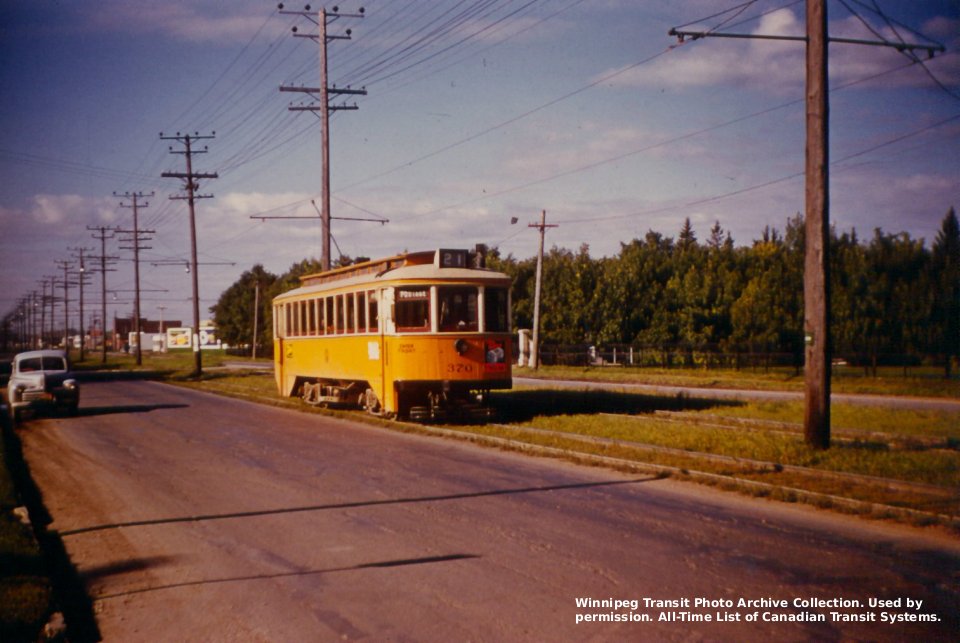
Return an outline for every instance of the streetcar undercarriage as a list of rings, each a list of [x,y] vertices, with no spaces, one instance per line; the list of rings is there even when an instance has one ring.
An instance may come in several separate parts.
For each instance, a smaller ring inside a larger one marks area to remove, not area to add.
[[[380,417],[397,418],[418,422],[450,421],[455,422],[480,422],[495,419],[496,411],[489,403],[490,388],[473,388],[463,382],[397,382],[398,409],[396,413],[384,412],[381,403],[373,389],[365,382],[353,381],[317,380],[313,381],[304,380],[299,387],[301,399],[308,404],[323,407],[364,409],[369,413]]]

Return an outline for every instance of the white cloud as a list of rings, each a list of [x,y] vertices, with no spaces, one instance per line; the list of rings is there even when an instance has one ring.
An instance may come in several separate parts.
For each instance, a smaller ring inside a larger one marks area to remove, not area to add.
[[[226,3],[210,0],[196,0],[189,2],[133,3],[126,0],[107,0],[85,6],[78,16],[84,25],[100,30],[129,33],[160,34],[179,40],[196,43],[228,44],[247,41],[261,26],[275,5],[265,5],[255,2],[236,2]],[[281,21],[270,21],[265,28],[278,32],[287,28]]]
[[[626,72],[611,81],[614,85],[638,87],[669,87],[681,89],[708,86],[760,87],[777,91],[802,85],[803,63],[803,43],[762,40],[725,40],[708,38],[697,40],[686,39],[682,45],[674,48],[665,56]],[[804,30],[791,10],[785,9],[763,16],[753,34],[801,36]],[[602,77],[612,72],[608,70],[597,76]],[[687,31],[697,31],[699,27],[690,27]]]
[[[38,194],[33,197],[33,204],[28,215],[35,221],[42,224],[69,224],[94,220],[104,223],[112,223],[116,218],[117,200],[103,197],[87,197],[79,195],[64,195]]]
[[[745,87],[781,94],[803,89],[805,64],[803,43],[794,41],[705,39],[693,40],[688,38],[683,44],[653,62],[622,73],[607,84],[615,86],[687,89],[701,87]],[[892,73],[910,60],[894,48],[835,43],[829,48],[830,82],[835,85],[877,76],[861,85],[886,87],[927,86],[931,83],[930,77],[918,69],[915,73]],[[804,36],[804,23],[789,9],[783,9],[764,16],[751,34],[775,36]],[[928,61],[925,52],[918,52],[927,67],[947,86],[960,85],[960,57],[940,55]],[[960,20],[940,17],[925,24],[925,33],[947,40],[947,51],[955,51],[960,44]],[[830,36],[878,41],[878,36],[869,30],[854,16],[830,22]],[[874,27],[878,34],[890,42],[899,42],[900,36],[887,27]],[[905,34],[904,41],[920,44],[932,44],[919,37]],[[608,70],[596,77],[601,78],[616,71]],[[700,27],[690,27],[688,31],[697,31]]]

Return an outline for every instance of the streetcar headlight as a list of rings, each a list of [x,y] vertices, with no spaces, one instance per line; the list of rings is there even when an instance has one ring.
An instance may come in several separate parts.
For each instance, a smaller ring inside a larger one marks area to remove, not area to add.
[[[468,351],[469,345],[467,341],[461,338],[461,339],[456,340],[454,347],[457,353],[462,356]]]

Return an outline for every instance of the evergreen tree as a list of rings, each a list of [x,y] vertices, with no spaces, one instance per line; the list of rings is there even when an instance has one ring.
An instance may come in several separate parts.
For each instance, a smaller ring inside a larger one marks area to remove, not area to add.
[[[545,256],[541,309],[541,340],[561,344],[629,344],[671,352],[682,348],[691,363],[696,354],[717,350],[792,354],[798,369],[802,364],[804,229],[801,215],[788,219],[784,233],[767,226],[751,247],[735,248],[731,236],[715,221],[704,244],[699,243],[689,218],[685,219],[676,240],[651,230],[643,238],[621,243],[618,255],[594,260],[585,244],[576,252],[555,247]],[[960,226],[954,208],[949,209],[931,251],[905,233],[890,235],[878,229],[866,244],[854,232],[831,235],[831,338],[837,354],[857,359],[873,370],[885,357],[935,355],[943,360],[947,377],[960,354]],[[302,260],[278,278],[256,265],[223,293],[213,310],[223,340],[233,344],[249,344],[252,340],[254,283],[261,283],[260,345],[269,345],[272,297],[300,286],[300,276],[321,271],[317,260]],[[520,260],[493,250],[487,255],[488,266],[513,278],[512,295],[513,329],[532,328],[536,257]]]
[[[933,246],[932,271],[932,284],[935,294],[931,319],[935,345],[944,359],[945,377],[950,378],[953,358],[960,357],[960,225],[955,210],[951,207],[944,219]]]

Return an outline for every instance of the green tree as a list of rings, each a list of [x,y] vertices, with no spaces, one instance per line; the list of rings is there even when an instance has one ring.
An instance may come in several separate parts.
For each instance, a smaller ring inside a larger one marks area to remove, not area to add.
[[[865,250],[868,283],[865,294],[868,303],[865,308],[866,318],[861,325],[865,330],[867,355],[871,369],[875,376],[878,362],[883,354],[901,354],[910,350],[917,342],[918,336],[922,334],[922,320],[927,317],[922,296],[918,298],[916,290],[925,269],[926,257],[922,242],[911,239],[907,233],[901,233],[896,235],[886,234],[877,229],[872,240]]]
[[[934,243],[931,270],[931,281],[934,294],[931,319],[934,346],[944,359],[945,377],[950,378],[953,358],[960,357],[960,225],[955,210],[951,207],[943,221]]]
[[[649,343],[654,317],[662,298],[663,287],[669,277],[668,253],[662,236],[651,231],[645,241],[635,240],[622,245],[619,254],[602,262],[600,268],[598,296],[595,300],[595,309],[597,320],[597,343]]]
[[[854,230],[839,236],[833,235],[830,245],[831,259],[831,323],[834,352],[839,355],[845,354],[851,356],[864,354],[867,350],[864,339],[871,336],[873,320],[878,313],[874,310],[875,303],[869,295],[871,279],[867,264],[866,254]]]
[[[264,269],[262,265],[256,264],[251,270],[244,272],[238,280],[221,294],[216,304],[210,308],[220,337],[224,342],[234,346],[252,346],[255,337],[259,354],[263,348],[272,345],[272,335],[268,330],[272,328],[271,297],[278,278]],[[254,329],[254,317],[258,326]],[[256,316],[254,311],[258,304]]]
[[[733,341],[755,352],[778,351],[792,353],[798,368],[802,360],[803,288],[803,223],[799,215],[788,221],[786,236],[782,237],[777,230],[766,228],[761,239],[756,241],[745,256],[744,288],[730,308]]]
[[[592,305],[597,285],[597,272],[596,265],[589,256],[589,247],[584,243],[576,254],[569,250],[553,247],[544,258],[541,292],[540,335],[543,341],[565,344],[575,344],[592,341],[595,333]]]
[[[498,251],[494,249],[487,255],[487,268],[508,274],[512,279],[511,298],[512,317],[512,327],[515,331],[521,329],[532,329],[536,263],[536,258],[519,261],[509,254],[506,258],[501,257]]]

